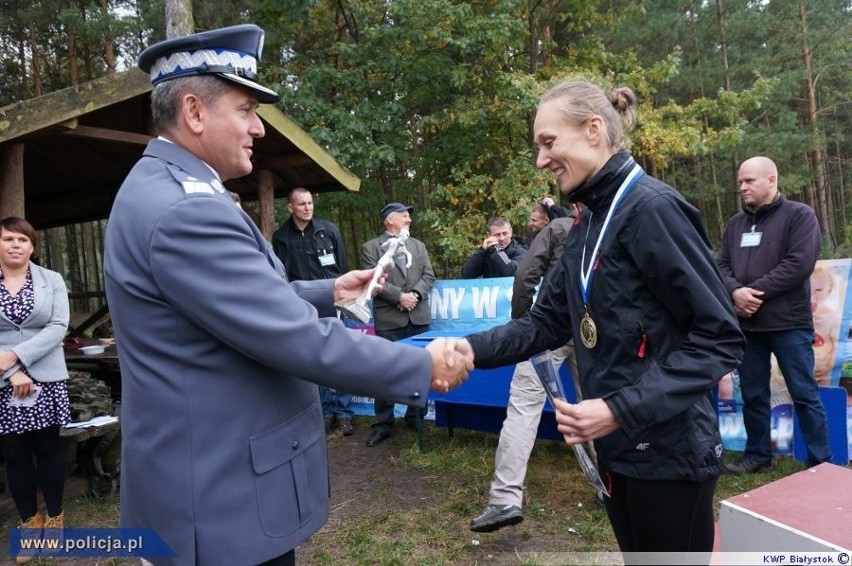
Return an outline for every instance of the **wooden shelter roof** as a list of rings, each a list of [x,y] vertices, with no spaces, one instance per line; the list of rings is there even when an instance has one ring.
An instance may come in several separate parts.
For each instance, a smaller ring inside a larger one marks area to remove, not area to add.
[[[24,206],[28,220],[38,229],[106,218],[117,190],[153,135],[149,102],[151,87],[148,76],[136,69],[0,108],[0,147],[10,144],[23,144]],[[266,136],[254,143],[254,171],[249,176],[227,182],[226,186],[247,201],[258,199],[259,173],[264,170],[271,172],[276,196],[283,196],[293,186],[302,186],[314,192],[359,190],[360,180],[311,139],[309,135],[273,105],[262,105],[258,112],[266,129]]]

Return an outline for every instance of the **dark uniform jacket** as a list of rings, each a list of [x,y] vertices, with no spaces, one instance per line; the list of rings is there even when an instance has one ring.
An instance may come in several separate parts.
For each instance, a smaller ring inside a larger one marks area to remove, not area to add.
[[[312,218],[303,232],[297,228],[291,217],[277,230],[273,233],[272,240],[273,249],[286,268],[290,281],[303,280],[334,279],[346,273],[347,267],[345,248],[339,228],[335,224],[319,218]],[[321,258],[329,254],[335,260],[327,265],[322,265]]]
[[[590,286],[589,311],[597,326],[597,345],[591,350],[575,340],[583,398],[604,398],[621,428],[595,442],[600,467],[629,477],[654,480],[703,480],[723,472],[722,447],[711,391],[721,377],[738,366],[745,343],[716,264],[698,211],[667,185],[645,174],[620,202],[606,234]],[[559,347],[578,334],[585,306],[580,289],[580,261],[585,247],[587,264],[614,195],[635,164],[627,151],[616,154],[588,183],[571,194],[572,199],[587,204],[579,225],[569,233],[559,266],[548,276],[546,293],[525,316],[499,327],[470,336],[477,367],[488,368],[519,362],[543,350]]]
[[[745,286],[764,291],[763,304],[752,317],[739,319],[744,331],[777,331],[814,328],[810,299],[810,276],[813,271],[820,252],[820,232],[816,217],[812,209],[805,204],[788,200],[781,194],[774,201],[755,210],[744,207],[743,211],[733,216],[726,225],[718,260],[719,267],[729,294],[738,288]],[[742,235],[752,231],[761,233],[759,245],[742,247]]]

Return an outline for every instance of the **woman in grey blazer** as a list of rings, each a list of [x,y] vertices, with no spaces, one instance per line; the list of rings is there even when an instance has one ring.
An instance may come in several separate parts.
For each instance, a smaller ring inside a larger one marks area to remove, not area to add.
[[[66,286],[60,274],[43,268],[30,261],[36,244],[36,233],[31,224],[23,218],[7,217],[0,221],[0,374],[0,444],[6,463],[8,484],[24,527],[37,528],[45,527],[59,528],[63,526],[62,504],[64,480],[64,466],[60,450],[59,429],[70,420],[70,406],[65,382],[68,376],[61,345],[69,324],[69,306]],[[42,489],[48,516],[42,517],[37,511],[37,486]],[[18,556],[18,563],[25,563],[32,558]]]

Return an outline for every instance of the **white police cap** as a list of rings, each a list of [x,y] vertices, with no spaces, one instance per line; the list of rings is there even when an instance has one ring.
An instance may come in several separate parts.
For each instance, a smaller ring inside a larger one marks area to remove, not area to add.
[[[138,65],[141,70],[150,74],[153,85],[167,80],[201,74],[214,74],[222,78],[251,89],[260,103],[273,103],[279,101],[279,95],[272,90],[262,86],[257,81],[257,63],[261,56],[265,34],[261,28],[253,24],[242,24],[166,40],[151,46],[144,50],[139,58]]]

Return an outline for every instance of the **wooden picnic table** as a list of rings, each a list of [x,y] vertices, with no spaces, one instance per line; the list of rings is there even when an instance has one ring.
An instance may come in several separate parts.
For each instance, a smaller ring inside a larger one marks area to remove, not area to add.
[[[105,371],[118,371],[119,367],[119,360],[116,347],[114,343],[105,347],[104,353],[92,354],[84,354],[79,347],[70,349],[65,347],[65,359],[69,369],[82,365],[95,365]],[[98,345],[102,343],[96,339],[76,339],[82,346]]]

